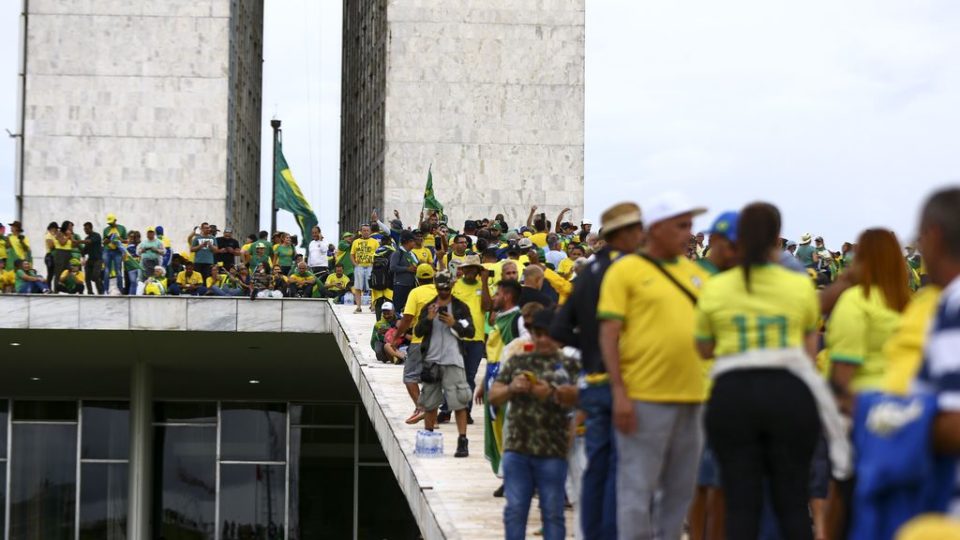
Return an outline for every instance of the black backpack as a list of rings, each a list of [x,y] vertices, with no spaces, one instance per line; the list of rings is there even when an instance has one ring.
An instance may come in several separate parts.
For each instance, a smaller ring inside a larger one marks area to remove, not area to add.
[[[369,281],[369,285],[372,290],[382,291],[391,288],[393,282],[393,278],[389,269],[390,265],[390,257],[392,252],[388,251],[385,253],[376,255],[373,262],[371,274]]]

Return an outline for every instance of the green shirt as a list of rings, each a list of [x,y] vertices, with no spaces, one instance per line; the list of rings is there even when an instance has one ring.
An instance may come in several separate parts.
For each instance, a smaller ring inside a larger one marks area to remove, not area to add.
[[[274,250],[277,257],[277,263],[282,267],[287,267],[292,266],[292,263],[295,252],[294,247],[280,244]]]
[[[266,262],[270,268],[270,260],[269,256],[258,256],[255,252],[251,257],[248,265],[252,274],[262,263]]]
[[[815,249],[812,245],[808,243],[808,244],[799,245],[796,251],[796,257],[806,266],[813,265],[813,256]]]
[[[17,269],[15,276],[15,289],[18,293],[22,286],[29,281],[22,278],[26,275],[33,276],[37,276],[36,270],[31,269],[28,273],[22,269]]]
[[[269,240],[261,239],[254,242],[249,246],[248,251],[252,256],[256,256],[256,250],[258,246],[264,246],[264,253],[266,257],[271,257],[273,253],[273,245]]]

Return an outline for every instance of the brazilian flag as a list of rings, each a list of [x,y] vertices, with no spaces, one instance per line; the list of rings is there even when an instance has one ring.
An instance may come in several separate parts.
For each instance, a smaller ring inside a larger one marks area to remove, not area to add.
[[[304,196],[295,180],[282,152],[282,143],[278,137],[275,150],[276,156],[276,165],[274,173],[274,188],[276,208],[289,211],[295,216],[301,231],[301,247],[307,248],[311,239],[312,228],[318,224],[318,220],[309,203]]]
[[[433,210],[441,214],[443,213],[443,205],[436,199],[433,188],[432,171],[432,165],[428,170],[428,175],[427,182],[424,193],[423,208]]]

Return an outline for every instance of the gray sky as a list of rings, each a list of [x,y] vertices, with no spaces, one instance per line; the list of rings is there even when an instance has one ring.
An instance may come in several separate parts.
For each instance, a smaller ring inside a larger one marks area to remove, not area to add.
[[[640,202],[665,189],[680,189],[717,212],[763,198],[781,207],[786,235],[795,238],[807,231],[823,235],[834,249],[867,226],[886,225],[905,237],[912,234],[918,204],[933,187],[960,180],[960,32],[960,4],[949,0],[918,0],[906,3],[889,0],[815,0],[792,4],[760,0],[651,2],[628,0],[590,0],[587,12],[586,75],[586,214],[596,220],[605,207],[626,197]],[[270,0],[266,5],[263,118],[263,223],[269,223],[270,120],[275,114],[284,124],[285,156],[330,240],[336,230],[339,173],[340,1]],[[1,2],[0,13],[0,126],[15,130],[19,2]],[[14,144],[5,137],[0,144],[0,222],[13,219]],[[279,227],[296,231],[290,214],[280,212]],[[709,215],[697,225],[707,227]]]

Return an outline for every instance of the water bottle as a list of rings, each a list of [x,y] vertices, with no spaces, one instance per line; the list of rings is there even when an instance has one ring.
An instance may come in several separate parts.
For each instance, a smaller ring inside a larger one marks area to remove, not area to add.
[[[442,457],[443,453],[443,446],[442,433],[438,432],[433,432],[426,430],[418,430],[416,437],[415,455],[426,458]]]
[[[342,300],[342,304],[350,306],[354,305],[354,299],[353,294],[348,292],[343,295]]]
[[[361,301],[361,305],[364,306],[369,306],[371,303],[371,295],[369,291],[362,293]]]

